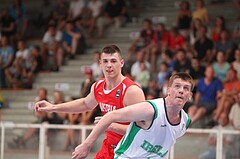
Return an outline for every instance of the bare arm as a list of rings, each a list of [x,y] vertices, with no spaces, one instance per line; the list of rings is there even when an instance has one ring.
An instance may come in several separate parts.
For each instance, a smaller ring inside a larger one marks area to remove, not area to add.
[[[143,102],[136,104],[120,109],[110,112],[103,116],[103,117],[96,126],[87,138],[82,144],[78,146],[72,154],[72,158],[74,159],[83,158],[87,156],[91,147],[92,147],[94,143],[101,134],[109,127],[112,122],[125,122],[140,121],[144,121],[149,122],[153,120],[154,112],[154,110],[150,103],[146,102]]]
[[[124,106],[127,106],[138,103],[145,101],[145,97],[143,91],[138,86],[134,85],[128,88],[123,100]],[[116,133],[124,135],[127,129],[128,125],[126,125],[115,123],[113,123],[109,126],[108,130],[110,130],[116,132]]]
[[[53,112],[57,112],[74,113],[79,113],[92,110],[93,109],[97,106],[97,102],[94,95],[94,89],[93,91],[94,85],[94,83],[91,89],[91,92],[89,93],[87,97],[78,99],[73,101],[68,102],[55,105],[50,103],[46,101],[41,101],[36,103],[35,106],[35,110],[36,112],[40,111]]]

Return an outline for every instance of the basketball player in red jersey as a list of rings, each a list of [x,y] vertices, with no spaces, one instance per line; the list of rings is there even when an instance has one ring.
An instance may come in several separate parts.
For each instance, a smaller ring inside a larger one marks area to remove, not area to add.
[[[96,82],[92,85],[91,90],[87,97],[79,99],[65,103],[56,105],[50,103],[46,101],[40,101],[35,104],[35,111],[58,112],[75,113],[79,113],[93,110],[98,104],[100,107],[103,115],[111,111],[122,108],[126,106],[141,102],[145,100],[144,94],[140,87],[135,83],[121,73],[121,69],[124,65],[124,61],[122,57],[120,49],[115,45],[106,45],[102,50],[100,62],[100,66],[102,69],[104,76],[104,78]],[[125,133],[128,123],[112,123],[106,132],[106,137],[103,142],[102,146],[98,153],[96,154],[95,159],[114,159],[114,149],[117,144]],[[78,159],[78,148],[77,146],[72,154],[72,159]],[[100,119],[100,117],[97,117],[95,123],[97,123]]]

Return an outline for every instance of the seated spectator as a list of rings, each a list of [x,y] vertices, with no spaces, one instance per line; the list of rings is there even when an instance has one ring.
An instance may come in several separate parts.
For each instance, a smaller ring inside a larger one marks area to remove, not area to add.
[[[23,69],[22,64],[20,60],[21,59],[15,59],[13,63],[10,67],[5,69],[5,75],[7,83],[7,87],[10,88],[18,89],[19,88],[23,88],[23,80],[22,82],[23,77],[22,72],[23,74]]]
[[[166,29],[164,24],[162,23],[158,23],[155,30],[155,42],[153,42],[151,47],[152,47],[150,51],[150,59],[149,59],[151,63],[153,72],[154,71],[157,71],[157,66],[158,58],[161,54],[161,52],[165,52],[168,49],[170,40],[170,32]]]
[[[28,19],[25,7],[22,1],[23,0],[13,0],[13,4],[10,10],[10,13],[11,15],[14,19],[16,23],[16,27],[17,35],[18,39],[22,39],[26,38],[27,34],[29,31],[28,29],[27,31],[28,25]]]
[[[204,66],[199,62],[197,58],[192,58],[191,61],[191,66],[189,70],[189,74],[190,74],[194,81],[195,86],[198,84],[200,78],[204,77],[205,67],[206,66]],[[194,96],[196,92],[196,87],[194,87],[193,92],[192,90],[193,94]]]
[[[29,57],[29,49],[27,48],[24,40],[18,40],[17,47],[18,49],[16,53],[16,58],[19,58],[20,60],[20,62],[24,63]]]
[[[240,49],[240,22],[236,23],[238,24],[235,24],[232,35],[232,38],[235,44],[237,44],[237,48]]]
[[[9,38],[9,41],[10,45],[14,46],[15,35],[16,31],[16,24],[14,19],[10,14],[8,9],[3,9],[0,17],[0,26],[1,36],[3,37],[5,36],[8,40]]]
[[[180,49],[185,49],[186,47],[186,40],[184,36],[180,34],[178,28],[174,27],[173,26],[170,30],[169,48],[173,53],[177,53],[175,52]]]
[[[175,61],[173,57],[173,53],[169,50],[164,50],[166,51],[162,52],[162,61],[166,62],[168,65],[168,72],[171,73],[172,73],[173,69],[174,69]]]
[[[192,17],[192,13],[190,9],[190,3],[187,1],[181,1],[179,5],[179,9],[177,15],[176,21],[177,25],[176,26],[178,27],[180,34],[182,34],[186,39],[189,35],[189,33],[191,25]]]
[[[190,45],[194,45],[194,44],[200,37],[200,29],[202,25],[203,27],[203,24],[200,19],[196,19],[192,20],[189,36],[189,41]]]
[[[93,60],[94,62],[90,65],[92,66],[90,66],[93,72],[94,79],[97,81],[98,80],[103,77],[103,75],[102,71],[100,67],[100,62],[99,64],[100,57],[101,55],[99,51],[95,51],[93,55]]]
[[[238,50],[235,50],[235,57],[234,55],[235,59],[231,64],[231,65],[237,72],[237,76],[239,80],[240,78],[240,49],[236,49]]]
[[[200,62],[201,63],[210,64],[213,60],[214,56],[213,51],[213,41],[207,37],[206,32],[207,34],[207,27],[205,26],[201,26],[199,29],[199,37],[195,43],[194,44],[194,55]]]
[[[60,67],[63,63],[63,50],[61,49],[62,33],[60,30],[57,30],[55,25],[51,24],[48,27],[47,31],[44,34],[42,41],[42,53],[43,65],[46,66],[47,66],[49,58],[49,56],[53,56],[53,61],[54,65],[52,69],[54,71],[58,71]],[[47,69],[49,68],[44,68]]]
[[[84,0],[71,0],[70,2],[68,15],[68,19],[72,19],[81,18],[82,16],[85,5],[85,4]]]
[[[213,66],[214,71],[217,78],[221,80],[223,83],[226,82],[226,76],[228,71],[230,67],[230,66],[229,62],[226,62],[224,52],[222,51],[218,51],[216,57],[216,61],[212,64]]]
[[[225,18],[222,16],[217,16],[215,19],[215,23],[214,25],[211,29],[211,38],[215,44],[217,42],[220,40],[220,35],[221,31],[226,29]]]
[[[198,159],[215,159],[216,157],[216,149],[217,137],[216,133],[210,133],[208,137],[208,149],[202,153],[198,156]],[[223,137],[223,152],[222,150],[223,155],[226,158],[232,158],[233,156],[234,151],[235,135],[231,134],[224,134]],[[215,130],[234,130],[233,126],[229,123],[229,119],[227,115],[228,114],[221,114],[220,118],[218,120],[218,125],[213,127],[212,129]]]
[[[234,127],[236,130],[240,130],[240,122],[239,118],[240,110],[240,93],[238,93],[238,97],[236,102],[231,108],[229,115],[230,122]]]
[[[17,138],[14,138],[12,142],[8,143],[8,146],[11,148],[19,148],[26,147],[27,142],[37,133],[39,129],[37,128],[28,128],[24,133],[22,136],[18,136]],[[34,116],[36,117],[36,121],[32,122],[34,123],[38,123],[37,124],[46,122],[47,120],[48,122],[48,117],[46,112],[34,112]],[[43,100],[47,100],[47,90],[43,87],[38,89],[38,94],[35,98],[35,102]]]
[[[193,10],[192,16],[193,20],[198,19],[200,19],[203,24],[204,25],[208,26],[210,22],[209,17],[208,11],[205,5],[204,0],[195,0],[194,2],[195,6],[195,10]]]
[[[94,32],[94,31],[96,28],[96,26],[98,22],[99,17],[102,16],[103,12],[103,4],[101,0],[90,0],[92,1],[88,2],[88,6],[87,6],[91,13],[90,24],[90,26],[88,32],[91,38],[93,36]],[[99,34],[101,34],[100,32]]]
[[[142,48],[146,49],[146,50],[148,54],[153,45],[156,41],[155,35],[156,37],[155,31],[152,25],[152,21],[148,19],[144,19],[143,24],[143,28],[140,32],[140,36],[133,41],[130,46],[128,50],[128,55],[127,60],[131,60],[130,61],[134,59],[134,54],[138,48]],[[149,58],[146,57],[147,61]]]
[[[147,90],[148,82],[150,78],[150,74],[149,69],[148,71],[144,62],[140,62],[140,71],[135,77],[135,82],[140,85],[140,86],[145,94],[146,94]]]
[[[131,67],[131,75],[134,81],[137,75],[140,71],[141,70],[140,67],[140,63],[143,62],[144,62],[145,65],[147,70],[150,71],[150,67],[151,67],[150,63],[146,60],[145,59],[145,50],[143,49],[139,49],[141,50],[137,51],[136,60]]]
[[[222,90],[222,84],[220,80],[215,77],[213,67],[210,65],[209,64],[206,68],[205,73],[205,77],[200,78],[197,86],[196,87],[197,90],[195,95],[194,98],[193,105],[191,105],[188,109],[188,113],[192,120],[192,124],[193,124],[200,119],[206,115],[213,113],[214,110],[216,109],[217,101],[219,94]]]
[[[174,64],[173,73],[180,72],[189,72],[189,70],[191,66],[191,62],[186,55],[186,51],[183,49],[179,49],[176,51],[176,55],[175,57],[176,59]]]
[[[44,69],[42,68],[43,64],[43,63],[40,51],[40,47],[36,45],[32,47],[29,54],[30,54],[29,57],[28,61],[26,62],[26,66],[25,66],[30,73],[34,75],[35,75]]]
[[[8,44],[8,40],[6,36],[2,36],[1,40],[0,55],[0,88],[6,88],[5,74],[5,70],[10,67],[13,61],[14,57],[14,51],[12,46]]]
[[[124,0],[108,0],[105,5],[103,13],[104,15],[99,18],[97,26],[98,28],[98,37],[101,38],[104,36],[104,32],[106,25],[112,25],[116,28],[122,27],[126,22],[127,13],[127,9],[128,9],[126,4]]]
[[[240,93],[240,81],[237,77],[237,73],[236,70],[232,69],[229,69],[227,73],[226,82],[225,84],[224,82],[224,90],[220,93],[218,102],[217,107],[214,112],[214,120],[217,121],[219,117],[222,113],[225,114],[229,114],[231,108],[233,104],[237,102],[238,98],[238,93]]]
[[[168,65],[164,60],[160,65],[159,71],[157,75],[158,87],[161,91],[163,88],[163,86],[165,82],[167,77],[169,77],[170,74],[171,76],[171,71],[170,73],[168,69]]]
[[[214,51],[215,53],[219,51],[221,51],[225,53],[225,57],[226,61],[231,62],[234,60],[234,52],[236,48],[236,46],[232,39],[231,40],[229,31],[225,30],[222,30],[220,34],[220,38],[218,42],[217,41],[214,47]]]
[[[82,35],[81,34],[79,29],[75,27],[74,23],[72,22],[74,21],[69,20],[67,22],[66,20],[65,28],[63,32],[62,43],[62,47],[65,53],[66,50],[67,55],[71,58],[69,59],[74,59],[76,54],[77,54],[77,49],[79,41]]]

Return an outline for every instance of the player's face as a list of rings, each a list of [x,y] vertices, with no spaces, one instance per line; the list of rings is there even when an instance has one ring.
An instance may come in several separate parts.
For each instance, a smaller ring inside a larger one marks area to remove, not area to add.
[[[124,63],[123,59],[120,59],[119,55],[116,53],[112,54],[108,54],[102,53],[100,61],[100,65],[103,71],[104,75],[106,78],[109,77],[114,77],[119,75],[120,73],[121,75],[121,68],[122,68]]]
[[[183,107],[186,102],[190,99],[191,99],[192,95],[191,88],[191,83],[187,81],[185,81],[179,78],[175,79],[170,87],[168,87],[168,96],[173,105],[180,105],[178,106]]]

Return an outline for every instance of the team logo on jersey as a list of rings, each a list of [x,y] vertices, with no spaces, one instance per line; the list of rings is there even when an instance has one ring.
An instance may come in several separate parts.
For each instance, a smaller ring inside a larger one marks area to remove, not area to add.
[[[115,98],[119,98],[120,96],[120,92],[121,92],[119,88],[116,92]]]

